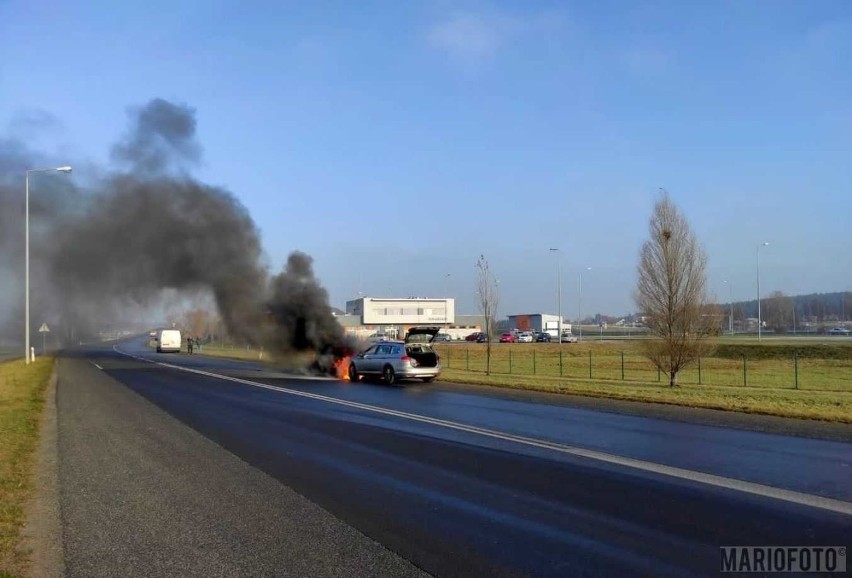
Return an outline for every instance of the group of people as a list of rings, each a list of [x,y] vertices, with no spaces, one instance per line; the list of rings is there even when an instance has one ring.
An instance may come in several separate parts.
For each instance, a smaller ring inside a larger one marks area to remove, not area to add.
[[[197,337],[193,338],[188,336],[187,339],[187,348],[188,354],[193,354],[194,350],[197,347],[200,351],[201,345],[201,340]]]

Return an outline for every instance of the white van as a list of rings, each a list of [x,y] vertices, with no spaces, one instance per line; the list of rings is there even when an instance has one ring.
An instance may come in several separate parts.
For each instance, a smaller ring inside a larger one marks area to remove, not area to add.
[[[169,330],[165,329],[158,332],[157,341],[157,353],[170,352],[180,352],[181,350],[182,338],[180,330]]]

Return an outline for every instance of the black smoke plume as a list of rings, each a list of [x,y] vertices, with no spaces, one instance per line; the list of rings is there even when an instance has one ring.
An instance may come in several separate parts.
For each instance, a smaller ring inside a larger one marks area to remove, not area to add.
[[[330,314],[327,291],[318,284],[313,274],[311,257],[301,252],[293,252],[289,257],[284,271],[272,279],[268,309],[270,317],[273,322],[272,344],[278,349],[283,349],[289,346],[299,349],[317,349],[330,344],[340,343],[343,337],[341,327]]]
[[[265,265],[258,230],[244,206],[230,191],[198,182],[188,171],[199,162],[201,148],[195,138],[196,123],[193,109],[158,98],[132,112],[130,130],[112,150],[112,160],[119,168],[103,172],[98,180],[88,181],[85,190],[74,190],[67,181],[50,185],[65,188],[65,194],[45,194],[31,217],[36,231],[33,256],[39,282],[32,317],[34,325],[44,318],[54,319],[70,334],[92,329],[126,308],[156,305],[167,288],[187,295],[210,294],[231,337],[281,350],[321,348],[342,339],[341,331],[330,312],[328,296],[313,275],[310,256],[297,252],[291,254],[284,271],[271,278]],[[6,256],[19,253],[23,232],[14,220],[20,220],[20,200],[16,207],[14,177],[39,159],[16,143],[0,141],[0,203],[2,214],[0,275],[4,280],[21,277],[21,268]],[[13,315],[6,315],[6,321],[20,321]]]

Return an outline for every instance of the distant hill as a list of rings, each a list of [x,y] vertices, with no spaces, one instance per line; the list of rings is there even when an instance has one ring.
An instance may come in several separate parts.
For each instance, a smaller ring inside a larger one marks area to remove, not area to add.
[[[823,293],[815,293],[804,295],[788,296],[793,302],[796,314],[796,318],[801,320],[812,319],[817,323],[844,321],[852,320],[852,292],[847,291],[843,292]],[[734,302],[734,319],[742,319],[748,317],[756,318],[758,309],[756,298],[755,300]],[[765,307],[769,295],[764,295],[761,300],[761,308]],[[729,308],[731,303],[724,303],[722,307]]]

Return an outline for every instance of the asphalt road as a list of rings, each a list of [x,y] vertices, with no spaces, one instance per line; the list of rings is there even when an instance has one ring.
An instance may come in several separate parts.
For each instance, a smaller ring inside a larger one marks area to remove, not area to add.
[[[852,528],[852,444],[715,427],[525,401],[438,384],[395,387],[284,377],[256,364],[150,352],[141,341],[88,349],[61,361],[58,394],[61,504],[68,576],[125,575],[414,575],[419,569],[438,576],[697,576],[718,574],[722,545],[849,545]]]

